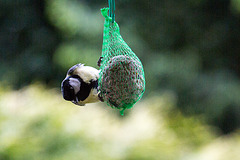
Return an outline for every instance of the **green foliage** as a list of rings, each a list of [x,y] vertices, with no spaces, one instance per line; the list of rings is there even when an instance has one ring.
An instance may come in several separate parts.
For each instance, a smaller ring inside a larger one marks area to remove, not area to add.
[[[239,14],[240,12],[240,1],[238,0],[232,0],[231,3],[231,5],[232,9],[237,13],[235,14]]]
[[[172,93],[161,95],[156,95],[151,98],[136,104],[136,107],[128,112],[126,117],[117,117],[112,109],[101,104],[101,103],[89,105],[84,107],[75,107],[69,102],[63,101],[61,95],[54,89],[49,90],[41,85],[35,84],[17,91],[7,90],[0,96],[0,140],[1,144],[0,151],[0,160],[39,160],[43,159],[54,160],[62,160],[69,159],[76,160],[80,159],[91,160],[99,159],[110,160],[122,160],[126,159],[139,160],[166,160],[207,159],[202,157],[211,157],[211,160],[219,160],[218,157],[222,157],[221,160],[226,160],[230,157],[233,160],[237,160],[240,158],[238,153],[240,145],[240,137],[237,132],[230,137],[226,137],[216,138],[215,131],[209,126],[203,124],[199,117],[187,117],[175,110],[176,98]],[[209,155],[209,151],[215,154]]]
[[[215,0],[211,1],[203,0],[156,0],[152,1],[140,0],[118,0],[116,4],[116,21],[120,24],[121,34],[126,42],[142,61],[146,77],[146,92],[144,98],[149,97],[154,93],[173,92],[177,98],[176,108],[180,108],[182,113],[190,116],[195,115],[202,115],[203,119],[219,128],[225,134],[233,132],[240,128],[240,104],[239,100],[240,72],[239,44],[240,40],[240,23],[239,0]],[[40,81],[51,86],[59,86],[68,68],[76,63],[82,63],[96,67],[96,62],[101,54],[102,44],[102,32],[104,21],[99,12],[100,8],[108,6],[106,1],[88,0],[37,0],[7,1],[2,0],[0,4],[0,73],[0,80],[3,84],[15,88],[20,88],[36,81]]]
[[[62,44],[56,51],[54,55],[53,60],[54,64],[60,68],[64,69],[69,68],[73,65],[71,64],[77,64],[81,62],[83,62],[87,64],[87,65],[94,66],[94,67],[97,66],[96,59],[100,58],[99,57],[98,53],[97,55],[96,53],[100,52],[94,48],[90,48],[85,46],[78,43],[69,43],[71,44],[66,43],[64,44]],[[78,52],[81,51],[81,53]],[[80,54],[81,56],[78,55]]]
[[[51,1],[46,1],[46,12],[50,20],[56,28],[60,30],[63,35],[67,37],[73,37],[76,35],[85,38],[89,41],[94,41],[97,36],[101,36],[103,21],[101,21],[101,16],[98,12],[100,11],[98,10],[94,10],[80,2],[75,0],[68,1],[68,0],[55,0]]]

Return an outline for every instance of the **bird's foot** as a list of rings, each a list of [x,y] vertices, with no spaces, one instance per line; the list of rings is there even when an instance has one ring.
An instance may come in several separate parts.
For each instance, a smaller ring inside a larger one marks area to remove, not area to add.
[[[97,64],[100,68],[101,65],[102,59],[104,57],[101,56],[98,61]]]
[[[98,97],[101,102],[105,102],[104,101],[103,97],[99,94],[98,93]]]

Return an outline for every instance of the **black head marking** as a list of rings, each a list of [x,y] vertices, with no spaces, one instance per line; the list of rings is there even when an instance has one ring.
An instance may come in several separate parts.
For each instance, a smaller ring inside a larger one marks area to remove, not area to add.
[[[61,85],[61,89],[63,96],[64,99],[70,101],[77,101],[78,98],[77,98],[75,93],[74,86],[72,86],[70,82],[70,78],[72,78],[77,79],[80,83],[81,84],[82,79],[77,75],[71,75],[73,76],[69,76],[65,79],[63,81]],[[80,84],[79,88],[81,86]]]
[[[90,84],[85,82],[77,75],[72,75],[63,80],[61,87],[62,92],[64,100],[71,101],[76,104],[79,102],[77,101],[83,101],[88,98],[89,95],[92,89],[97,89],[98,87],[98,82],[97,80],[93,81],[93,79]],[[70,85],[70,78],[75,78],[79,80],[81,85],[80,84],[80,89],[78,93],[76,95],[73,86]]]
[[[64,99],[70,101],[74,100],[75,99],[75,95],[74,88],[70,85],[69,80],[69,78],[66,79],[62,82],[61,89],[63,96]]]
[[[81,86],[80,85],[80,90],[77,94],[78,99],[82,101],[83,101],[88,97],[90,93],[93,88],[97,89],[98,88],[98,84],[97,80],[95,81],[89,81],[91,82],[90,84],[86,83],[80,78]]]

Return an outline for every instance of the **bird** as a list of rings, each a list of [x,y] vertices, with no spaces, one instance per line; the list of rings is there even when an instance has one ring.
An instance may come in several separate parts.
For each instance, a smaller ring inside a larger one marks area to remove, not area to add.
[[[71,67],[67,72],[66,78],[62,81],[61,86],[61,91],[64,99],[73,103],[80,106],[83,106],[88,103],[93,103],[98,102],[103,100],[100,95],[99,92],[98,86],[99,70],[95,68],[90,66],[86,66],[83,64],[79,63]]]

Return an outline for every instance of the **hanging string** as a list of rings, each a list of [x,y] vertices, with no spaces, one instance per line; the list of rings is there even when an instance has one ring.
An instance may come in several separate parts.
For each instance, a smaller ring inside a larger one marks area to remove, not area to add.
[[[112,19],[112,23],[114,23],[115,19],[115,0],[108,0],[109,6],[109,15]]]

